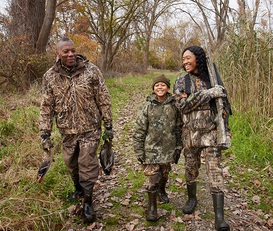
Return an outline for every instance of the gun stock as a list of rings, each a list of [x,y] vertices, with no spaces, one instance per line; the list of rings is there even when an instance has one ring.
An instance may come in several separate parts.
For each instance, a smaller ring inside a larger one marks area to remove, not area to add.
[[[215,120],[217,129],[217,145],[220,146],[225,146],[226,144],[226,138],[224,121],[222,116],[224,107],[222,98],[217,98],[215,99],[217,111],[217,115]],[[211,83],[211,87],[214,87],[219,84],[218,83],[215,70],[214,67],[210,50],[208,43],[208,35],[205,31],[205,28],[202,24],[201,26],[202,32],[204,36],[205,44],[208,56],[207,63],[209,74],[210,81]]]

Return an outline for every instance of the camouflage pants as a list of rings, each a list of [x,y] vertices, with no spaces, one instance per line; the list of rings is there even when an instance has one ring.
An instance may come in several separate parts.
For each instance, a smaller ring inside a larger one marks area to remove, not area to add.
[[[142,164],[142,169],[144,173],[144,174],[147,178],[146,177],[146,182],[143,184],[145,185],[144,187],[147,191],[148,192],[155,192],[158,190],[159,182],[162,180],[166,180],[167,182],[169,172],[171,171],[171,163],[168,163],[164,164]]]
[[[75,179],[79,178],[79,182],[82,187],[87,190],[91,190],[91,185],[97,180],[99,172],[99,164],[96,152],[98,148],[101,136],[101,130],[93,130],[95,131],[88,132],[84,134],[79,134],[63,135],[63,150],[62,155],[65,163],[72,178]]]
[[[214,147],[207,147],[205,148],[185,148],[184,150],[185,162],[185,173],[186,183],[189,185],[196,182],[199,174],[199,169],[201,165],[200,157],[202,150],[205,157],[205,162],[207,175],[209,179],[210,192],[213,194],[223,193],[224,184],[223,183],[223,171],[220,165],[221,153],[221,151]]]

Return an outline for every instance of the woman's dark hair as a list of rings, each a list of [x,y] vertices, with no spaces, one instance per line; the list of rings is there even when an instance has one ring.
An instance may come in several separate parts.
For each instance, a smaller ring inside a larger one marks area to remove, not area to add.
[[[209,81],[209,76],[206,59],[206,55],[203,49],[203,48],[196,46],[192,46],[185,48],[183,52],[182,51],[182,56],[183,58],[183,54],[188,50],[192,52],[196,57],[196,63],[198,71],[198,75],[201,80],[204,81]],[[184,66],[183,65],[184,70],[186,70]]]

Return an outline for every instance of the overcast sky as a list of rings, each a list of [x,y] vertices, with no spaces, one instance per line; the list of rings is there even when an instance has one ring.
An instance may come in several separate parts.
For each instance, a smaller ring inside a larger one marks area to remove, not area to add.
[[[6,7],[7,1],[9,0],[0,0],[0,12],[3,12],[5,7]]]

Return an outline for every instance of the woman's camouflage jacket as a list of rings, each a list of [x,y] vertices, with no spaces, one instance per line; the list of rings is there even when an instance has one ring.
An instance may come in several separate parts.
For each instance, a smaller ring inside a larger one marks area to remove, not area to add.
[[[82,134],[96,129],[100,129],[102,120],[107,123],[112,122],[111,103],[110,95],[102,75],[98,68],[94,65],[86,60],[81,56],[77,56],[77,65],[75,70],[69,75],[61,66],[60,60],[50,69],[46,72],[43,78],[43,94],[40,109],[40,130],[50,131],[52,130],[53,118],[56,117],[56,124],[61,134]]]
[[[181,133],[182,123],[180,113],[176,107],[173,97],[170,93],[167,93],[167,97],[164,102],[160,102],[154,92],[147,97],[145,102],[141,105],[138,111],[137,118],[135,124],[135,131],[133,136],[134,146],[134,150],[137,157],[143,157],[144,163],[149,164],[160,164],[172,162],[174,161],[173,156],[176,149],[182,150]]]
[[[180,110],[183,122],[182,137],[183,146],[188,148],[192,147],[197,148],[211,147],[216,146],[217,142],[217,133],[215,119],[216,116],[211,107],[210,102],[212,98],[207,89],[206,83],[202,81],[197,77],[190,73],[191,89],[191,93],[188,98],[185,92],[186,85],[185,80],[186,75],[182,75],[177,78],[173,87],[173,90],[176,101],[176,107]],[[228,122],[224,125],[226,126],[227,146],[231,146],[231,133]]]

